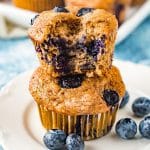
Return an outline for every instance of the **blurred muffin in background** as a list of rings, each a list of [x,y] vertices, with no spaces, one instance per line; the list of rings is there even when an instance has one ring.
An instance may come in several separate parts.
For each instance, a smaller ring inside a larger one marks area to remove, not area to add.
[[[146,0],[132,0],[132,6],[138,6],[143,4]]]
[[[70,6],[75,6],[86,7],[97,8],[104,9],[110,12],[111,12],[116,15],[116,17],[118,20],[119,25],[121,25],[124,20],[126,16],[126,11],[130,4],[131,4],[131,0],[65,0],[65,5]]]
[[[131,4],[131,0],[115,0],[114,5],[114,11],[113,11],[116,16],[116,17],[118,21],[119,26],[123,23],[126,17],[126,14],[127,10]]]
[[[74,6],[88,7],[95,8],[99,8],[104,9],[110,11],[112,11],[114,7],[114,4],[115,0],[65,0],[65,4],[68,6],[71,6],[69,5]]]
[[[16,5],[16,6],[21,8],[26,9],[37,12],[42,12],[42,11],[51,9],[55,7],[56,6],[62,6],[64,5],[63,0],[12,0],[14,5]]]

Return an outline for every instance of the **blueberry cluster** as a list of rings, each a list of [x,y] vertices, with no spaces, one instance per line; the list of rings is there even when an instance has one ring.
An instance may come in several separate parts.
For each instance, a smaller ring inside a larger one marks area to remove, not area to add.
[[[115,130],[116,130],[116,134],[123,139],[133,139],[135,136],[137,132],[137,125],[135,121],[133,119],[129,118],[126,118],[122,119],[117,122]],[[145,117],[140,123],[139,126],[139,131],[142,137],[149,139],[150,139],[150,116]]]
[[[49,130],[45,135],[44,134],[43,141],[46,147],[50,150],[84,150],[84,142],[79,135],[73,133],[67,136],[65,132],[61,130],[57,129],[51,129],[53,130]]]
[[[118,121],[115,128],[116,132],[117,135],[123,139],[133,139],[137,133],[137,128],[138,128],[136,123],[133,119],[129,118],[123,118]],[[140,97],[136,99],[135,100],[132,105],[132,110],[135,116],[138,117],[143,117],[149,114],[150,112],[150,99],[149,99],[145,97]],[[150,139],[150,116],[147,116],[140,122],[139,127],[139,131],[142,137],[149,139]],[[129,94],[127,90],[124,96],[120,105],[120,108],[123,108],[128,103],[130,95]]]

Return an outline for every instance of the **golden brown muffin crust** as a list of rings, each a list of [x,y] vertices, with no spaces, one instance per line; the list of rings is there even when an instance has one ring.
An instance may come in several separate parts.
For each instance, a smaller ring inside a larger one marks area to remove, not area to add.
[[[76,28],[80,27],[80,29],[78,32],[79,35],[81,32],[85,32],[86,34],[86,30],[88,32],[86,25],[87,24],[96,22],[95,23],[99,22],[98,26],[102,27],[101,28],[101,30],[99,32],[100,35],[102,31],[103,35],[106,31],[106,33],[111,33],[115,35],[117,30],[117,21],[115,16],[110,13],[106,11],[101,9],[97,9],[92,12],[94,13],[89,13],[79,17],[76,16],[77,12],[79,9],[79,7],[67,7],[67,9],[71,12],[67,13],[61,13],[53,12],[53,10],[49,11],[45,11],[41,13],[39,17],[35,20],[35,22],[31,28],[29,29],[28,33],[31,39],[39,43],[42,43],[43,41],[49,33],[57,32],[55,33],[62,32],[62,35],[65,29],[63,25],[62,28],[64,30],[60,30],[62,31],[56,29],[56,24],[61,23],[63,24],[63,22],[68,21],[68,23],[72,21],[77,22],[79,22],[78,26],[76,26]],[[105,26],[102,25],[105,24]],[[67,33],[68,32],[64,33],[67,34]],[[68,25],[69,27],[69,24]],[[76,33],[75,34],[76,36]]]
[[[116,91],[121,99],[123,96],[125,91],[125,87],[118,69],[116,67],[112,67],[102,78],[98,77],[89,78],[85,78],[85,79],[80,87],[72,89],[68,89],[62,88],[58,85],[58,81],[57,78],[54,78],[43,69],[44,68],[39,67],[34,73],[30,82],[29,89],[33,97],[38,104],[43,105],[44,105],[46,109],[52,110],[61,113],[72,115],[89,114],[93,114],[102,113],[108,111],[110,108],[103,99],[102,96],[104,90],[107,89]]]

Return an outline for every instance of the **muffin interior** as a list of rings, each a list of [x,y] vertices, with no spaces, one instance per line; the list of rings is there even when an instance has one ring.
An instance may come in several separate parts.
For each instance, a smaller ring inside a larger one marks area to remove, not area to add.
[[[105,52],[105,41],[106,37],[107,36],[103,35],[96,36],[91,33],[84,34],[87,33],[82,31],[85,30],[89,30],[87,29],[83,29],[83,24],[82,24],[80,19],[68,19],[70,20],[61,21],[61,24],[59,21],[55,23],[55,27],[50,29],[52,34],[48,34],[45,40],[40,44],[36,43],[36,50],[40,55],[41,59],[43,59],[46,63],[51,64],[52,64],[56,72],[58,72],[62,74],[65,74],[75,72],[80,72],[80,70],[83,72],[88,70],[92,70],[96,68],[97,56],[99,55],[103,55]],[[90,24],[87,24],[87,26],[90,26]]]

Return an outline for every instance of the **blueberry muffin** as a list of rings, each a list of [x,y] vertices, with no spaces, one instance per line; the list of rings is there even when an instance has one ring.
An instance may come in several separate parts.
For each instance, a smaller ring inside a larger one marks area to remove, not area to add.
[[[116,0],[83,0],[85,1],[81,0],[65,0],[65,5],[67,6],[71,6],[86,7],[93,8],[104,9],[108,11],[113,10],[114,5],[115,1]]]
[[[132,0],[132,6],[139,6],[143,4],[146,0]]]
[[[21,8],[26,9],[37,12],[41,12],[45,10],[49,10],[56,6],[64,6],[63,0],[12,0],[13,4],[18,7]]]
[[[96,76],[92,78],[86,78],[84,75],[80,74],[63,76],[55,78],[48,74],[44,68],[40,67],[35,71],[30,81],[29,89],[31,94],[36,102],[38,106],[40,114],[41,121],[44,127],[48,130],[54,128],[63,130],[67,133],[76,133],[80,135],[84,140],[89,140],[101,137],[108,133],[111,129],[115,121],[116,113],[118,109],[118,105],[123,96],[125,92],[125,87],[123,82],[119,71],[116,67],[112,66],[112,68],[108,70],[108,72],[103,74],[103,77]]]
[[[131,3],[131,0],[116,0],[114,4],[115,4],[114,7],[114,14],[115,14],[118,21],[118,25],[120,26],[124,21],[126,17],[126,14],[127,10],[129,7]]]
[[[70,74],[85,74],[89,77],[94,76],[94,74],[101,76],[102,70],[106,70],[110,68],[112,64],[112,58],[116,36],[117,30],[117,21],[115,16],[105,10],[88,8],[89,9],[74,7],[65,8],[61,7],[56,7],[50,11],[46,11],[40,14],[35,20],[32,26],[29,30],[29,37],[33,40],[35,47],[37,53],[40,61],[43,67],[47,68],[48,71],[52,73],[54,77]]]

